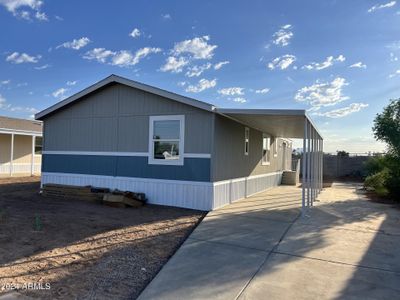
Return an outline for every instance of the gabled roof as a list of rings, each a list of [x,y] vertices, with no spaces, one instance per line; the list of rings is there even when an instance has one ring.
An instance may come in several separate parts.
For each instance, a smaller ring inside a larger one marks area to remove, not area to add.
[[[108,77],[71,96],[36,114],[34,119],[41,120],[46,116],[58,110],[67,105],[80,100],[83,97],[109,84],[113,83],[117,83],[132,87],[137,89],[157,95],[182,103],[208,111],[213,111],[215,107],[211,104],[177,94],[161,89],[141,83],[122,77],[113,74]]]
[[[70,104],[80,100],[83,97],[109,84],[118,83],[170,99],[182,103],[226,117],[245,125],[276,136],[286,138],[304,138],[304,127],[308,120],[312,127],[315,128],[319,135],[322,136],[308,115],[305,110],[273,109],[243,109],[217,108],[211,104],[170,92],[115,75],[110,76],[58,103],[36,114],[34,118],[41,120],[46,116]]]
[[[0,132],[15,133],[22,132],[37,133],[41,134],[42,132],[42,122],[39,121],[22,119],[0,116]]]

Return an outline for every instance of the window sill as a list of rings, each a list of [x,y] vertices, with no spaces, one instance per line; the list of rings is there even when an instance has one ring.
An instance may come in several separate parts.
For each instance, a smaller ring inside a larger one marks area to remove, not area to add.
[[[168,165],[183,166],[184,164],[184,163],[183,159],[175,160],[157,160],[149,158],[148,163],[150,165]]]
[[[269,166],[270,164],[270,162],[265,162],[267,163],[262,163],[263,166]]]

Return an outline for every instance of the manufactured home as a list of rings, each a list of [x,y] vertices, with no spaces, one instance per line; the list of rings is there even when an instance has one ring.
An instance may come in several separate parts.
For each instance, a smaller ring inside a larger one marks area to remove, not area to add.
[[[303,201],[306,205],[320,189],[320,170],[317,164],[321,148],[316,147],[322,139],[304,110],[226,109],[117,76],[112,75],[37,114],[35,118],[44,122],[44,135],[42,173],[42,184],[51,183],[82,186],[87,185],[146,193],[150,203],[197,209],[208,211],[280,184],[284,172],[291,169],[292,138],[303,138],[305,143],[306,170]]]
[[[42,138],[42,122],[37,121],[13,118],[0,116],[0,176],[4,177],[16,175],[20,176],[25,175],[39,175],[41,168]]]

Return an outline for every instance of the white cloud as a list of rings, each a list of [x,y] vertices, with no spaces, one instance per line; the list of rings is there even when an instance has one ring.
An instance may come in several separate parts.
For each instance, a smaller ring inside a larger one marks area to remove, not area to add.
[[[399,76],[400,74],[400,69],[397,70],[393,73],[389,75],[389,78],[394,78],[392,77]]]
[[[21,112],[33,114],[34,114],[40,111],[35,108],[31,107],[17,106],[13,106],[12,104],[8,104],[6,99],[0,94],[0,109],[13,112]]]
[[[48,64],[46,64],[41,66],[35,67],[33,67],[37,70],[43,70],[48,68],[51,66]]]
[[[0,87],[2,85],[6,85],[10,84],[11,80],[9,79],[7,80],[0,81]]]
[[[225,88],[218,90],[218,93],[222,95],[229,96],[240,95],[244,95],[244,91],[243,93],[244,88],[238,87],[228,87],[230,88]]]
[[[136,38],[140,36],[141,35],[141,31],[137,28],[134,28],[130,34],[128,35],[132,37],[132,38]]]
[[[27,20],[31,20],[31,12],[34,12],[33,16],[37,19],[41,21],[47,21],[48,19],[45,13],[40,11],[41,7],[43,4],[43,0],[0,0],[0,5],[2,5],[10,12],[16,17],[19,17]],[[30,8],[30,11],[25,10]]]
[[[109,57],[114,55],[116,53],[109,50],[107,50],[104,48],[94,48],[86,53],[83,57],[86,59],[91,60],[97,60],[98,62],[105,63],[108,58]]]
[[[7,110],[14,112],[22,112],[34,114],[38,112],[39,112],[39,110],[35,108],[31,107],[20,106],[16,106],[8,105],[7,108]]]
[[[191,77],[197,77],[201,75],[204,71],[210,69],[212,65],[211,63],[207,63],[199,66],[196,65],[192,67],[189,67],[187,73],[186,71],[186,76]]]
[[[197,85],[190,85],[186,88],[186,92],[190,92],[197,93],[201,92],[207,89],[215,87],[217,83],[217,79],[210,80],[204,79],[200,79]]]
[[[6,100],[0,93],[0,108],[3,108],[5,106]]]
[[[397,62],[398,61],[398,57],[393,53],[391,51],[390,56],[390,61],[393,62]]]
[[[60,48],[62,47],[71,49],[78,50],[84,47],[90,43],[91,41],[90,39],[86,37],[83,37],[79,39],[73,39],[73,40],[69,42],[65,42],[62,44],[57,46],[56,49]]]
[[[35,56],[31,56],[31,55],[25,53],[13,52],[11,55],[7,56],[6,61],[17,64],[26,63],[37,63],[41,57],[40,55]]]
[[[304,69],[311,70],[315,69],[316,70],[321,70],[327,68],[331,66],[336,62],[341,62],[345,61],[346,58],[342,55],[339,55],[339,56],[335,58],[332,56],[328,56],[324,61],[320,63],[315,62],[311,62],[309,65],[305,65],[301,68]]]
[[[256,95],[257,94],[265,94],[269,92],[271,90],[268,88],[263,88],[265,89],[261,89],[255,90]]]
[[[289,67],[292,63],[296,61],[296,57],[293,55],[284,55],[271,60],[273,61],[267,64],[269,65],[267,65],[269,69],[273,70],[277,68],[283,70]]]
[[[290,40],[293,36],[293,32],[291,31],[292,27],[290,24],[289,24],[282,26],[278,31],[273,34],[273,43],[276,45],[281,46],[285,46],[289,45],[290,41]]]
[[[366,64],[363,64],[362,62],[359,62],[355,63],[349,66],[349,68],[361,68],[365,69],[367,68]]]
[[[173,56],[169,56],[166,61],[166,62],[160,69],[161,71],[166,72],[170,71],[170,72],[174,73],[178,73],[182,72],[183,67],[187,65],[190,62],[185,57],[181,57],[177,58]]]
[[[390,1],[390,2],[383,4],[379,4],[372,6],[369,10],[368,8],[368,13],[371,13],[377,10],[380,10],[381,9],[393,7],[396,3],[396,1]]]
[[[218,70],[222,68],[222,66],[231,63],[228,61],[222,61],[220,62],[215,64],[214,67],[215,70]]]
[[[52,93],[53,97],[60,99],[64,99],[65,97],[65,93],[69,90],[65,88],[60,88],[58,89]]]
[[[134,54],[127,50],[113,51],[107,50],[104,48],[95,48],[87,52],[83,57],[84,58],[90,60],[95,60],[101,63],[107,63],[111,65],[123,67],[127,67],[132,66],[138,64],[140,60],[144,58],[152,53],[156,53],[161,52],[160,48],[145,47],[137,50]]]
[[[395,51],[400,50],[400,41],[395,41],[385,46],[387,48],[393,51]]]
[[[171,19],[171,15],[167,13],[168,14],[164,14],[160,16],[165,20],[170,20]]]
[[[235,102],[242,103],[246,103],[247,101],[245,98],[241,97],[237,97],[233,98],[234,103]]]
[[[209,36],[204,36],[202,37],[198,37],[188,40],[186,40],[176,43],[172,51],[175,56],[178,56],[184,54],[188,54],[195,59],[210,59],[214,56],[214,51],[217,47],[217,45],[212,45],[208,44]]]
[[[369,106],[368,104],[362,103],[351,103],[349,106],[338,109],[337,109],[322,113],[319,112],[313,113],[314,115],[323,116],[331,118],[341,118],[353,113],[358,112],[363,109]]]
[[[186,85],[188,83],[185,81],[181,81],[177,83],[177,85],[182,87]]]
[[[73,86],[76,85],[77,81],[68,81],[65,83],[69,86]]]
[[[342,95],[342,88],[348,84],[344,78],[338,77],[330,82],[319,83],[321,82],[317,81],[314,85],[304,87],[299,90],[298,91],[295,96],[295,100],[299,102],[304,102],[308,103],[312,106],[312,110],[317,110],[321,107],[326,106],[331,106],[346,100],[350,98]]]
[[[48,19],[47,15],[43,12],[41,12],[37,11],[35,14],[36,19],[40,20],[41,21],[48,21]]]

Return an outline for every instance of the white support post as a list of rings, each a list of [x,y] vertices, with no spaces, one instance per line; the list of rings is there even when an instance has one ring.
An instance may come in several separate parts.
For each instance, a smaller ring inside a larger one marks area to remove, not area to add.
[[[35,136],[32,136],[32,140],[31,157],[31,176],[35,175],[34,174],[34,165],[35,161],[34,163],[35,149]]]
[[[310,188],[311,180],[311,151],[310,153],[311,145],[311,124],[312,123],[308,122],[307,131],[307,136],[308,138],[307,142],[308,146],[307,144],[307,207],[311,206],[310,205],[311,197],[311,186]]]
[[[314,204],[315,192],[315,132],[314,128],[311,128],[311,206],[315,205]]]
[[[303,217],[305,213],[305,209],[306,187],[306,165],[307,167],[306,160],[307,160],[306,153],[307,130],[308,124],[307,126],[308,121],[306,117],[305,120],[304,127],[303,146],[302,165],[302,213]]]
[[[11,139],[10,154],[10,158],[9,171],[9,175],[12,176],[13,174],[13,168],[14,152],[14,134],[11,134]]]
[[[322,167],[323,161],[322,144],[322,139],[320,136],[319,143],[319,191],[321,192],[323,187],[322,180]]]
[[[324,177],[324,146],[323,142],[324,142],[322,138],[321,139],[321,190],[323,189]]]
[[[318,139],[316,130],[314,128],[314,169],[314,201],[317,197],[318,191],[318,156],[317,143],[317,139]]]
[[[321,189],[320,188],[320,169],[321,162],[320,141],[321,141],[318,134],[317,137],[317,141],[316,139],[317,145],[317,196],[318,196]]]

